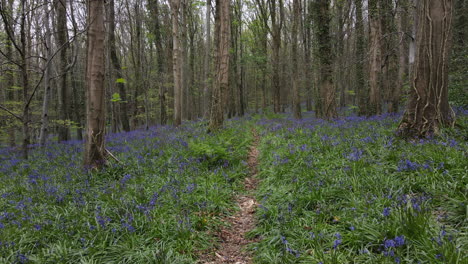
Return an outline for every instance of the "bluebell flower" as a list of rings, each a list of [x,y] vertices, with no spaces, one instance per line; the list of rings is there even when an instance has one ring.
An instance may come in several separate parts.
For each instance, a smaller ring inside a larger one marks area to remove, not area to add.
[[[280,239],[283,244],[287,244],[288,242],[284,236],[281,236]]]
[[[30,260],[23,254],[18,253],[17,258],[17,263],[26,263]]]
[[[287,246],[286,249],[287,252],[291,254],[295,255],[296,258],[300,257],[300,255],[299,251],[291,249],[291,248]]]
[[[400,160],[398,164],[398,170],[399,172],[404,171],[414,171],[420,168],[420,166],[418,163],[410,161],[411,160],[406,159],[404,160]]]
[[[196,186],[196,184],[194,183],[190,183],[192,184],[188,184],[186,188],[186,192],[188,193],[192,193],[194,190]]]
[[[395,247],[399,247],[404,245],[405,243],[405,239],[404,235],[400,235],[402,236],[396,236],[394,239],[395,243]]]
[[[345,155],[346,158],[351,161],[357,161],[361,159],[363,155],[363,150],[355,148],[353,148],[351,152]]]
[[[362,254],[367,254],[370,252],[366,249],[362,249],[364,250],[360,250],[359,253]]]
[[[384,245],[385,249],[392,248],[394,248],[396,246],[395,241],[391,239],[388,239],[384,241]]]
[[[389,216],[391,212],[391,208],[387,207],[385,209],[384,207],[383,213],[382,213],[384,217],[388,217]]]
[[[342,240],[341,239],[337,239],[334,241],[333,248],[336,249],[342,242]]]
[[[313,240],[316,236],[314,232],[309,232],[309,233],[310,236]]]

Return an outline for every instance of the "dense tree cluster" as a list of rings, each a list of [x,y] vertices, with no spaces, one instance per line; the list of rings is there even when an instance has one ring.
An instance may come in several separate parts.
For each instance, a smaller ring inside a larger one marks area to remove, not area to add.
[[[84,138],[85,133],[91,141],[89,117],[98,108],[107,115],[99,122],[100,133],[126,131],[158,124],[180,125],[183,121],[201,118],[209,119],[210,131],[219,128],[225,117],[242,116],[247,112],[278,113],[291,110],[295,118],[301,118],[301,109],[314,110],[317,116],[326,119],[337,118],[342,108],[367,116],[401,110],[406,99],[409,103],[400,131],[404,135],[416,129],[421,137],[436,132],[440,125],[452,124],[454,120],[447,99],[459,106],[467,106],[466,73],[467,3],[462,0],[399,0],[395,1],[373,0],[362,1],[300,0],[124,0],[120,1],[34,0],[1,0],[0,39],[0,137],[5,144],[15,146],[22,138],[24,154],[27,158],[27,146],[34,143],[43,144],[53,136],[59,141]],[[104,41],[93,51],[93,37]],[[100,89],[103,99],[96,99],[95,89]],[[103,17],[103,28],[93,32]],[[96,56],[101,60],[103,69],[92,68],[99,67]],[[452,86],[453,93],[448,94],[447,83]],[[425,89],[434,89],[423,96]],[[448,77],[450,60],[452,74]],[[423,55],[430,50],[431,56]]]

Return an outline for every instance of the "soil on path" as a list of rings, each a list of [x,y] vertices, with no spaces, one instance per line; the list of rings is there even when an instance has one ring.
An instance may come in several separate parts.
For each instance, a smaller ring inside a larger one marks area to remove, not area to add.
[[[217,235],[219,242],[219,247],[203,254],[200,259],[199,263],[212,264],[230,263],[239,264],[248,264],[252,263],[251,255],[245,250],[247,245],[257,241],[256,239],[247,239],[245,235],[255,227],[255,219],[254,214],[258,205],[256,200],[252,193],[256,188],[258,183],[256,176],[258,171],[257,167],[258,163],[258,151],[257,147],[259,143],[259,137],[256,130],[252,130],[254,138],[253,144],[251,145],[248,157],[249,175],[244,180],[244,184],[247,194],[240,194],[236,196],[236,200],[239,210],[235,215],[227,217],[223,220],[227,223],[227,226],[222,228]]]

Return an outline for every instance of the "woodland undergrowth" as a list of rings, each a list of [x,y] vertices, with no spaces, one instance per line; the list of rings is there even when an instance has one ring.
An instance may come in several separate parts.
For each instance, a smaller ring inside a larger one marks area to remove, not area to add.
[[[256,212],[257,226],[249,235],[259,237],[258,242],[249,247],[256,263],[466,263],[468,248],[467,196],[468,176],[468,143],[467,138],[468,112],[459,110],[458,117],[460,126],[443,132],[443,136],[431,139],[404,141],[395,137],[394,132],[400,116],[388,115],[366,118],[351,116],[331,121],[313,118],[313,113],[304,113],[303,120],[297,121],[286,115],[251,116],[229,120],[219,132],[207,134],[203,122],[188,122],[177,128],[167,126],[110,135],[106,138],[108,148],[121,163],[110,160],[110,165],[101,171],[87,172],[82,169],[83,141],[51,143],[44,147],[33,147],[29,161],[24,160],[12,149],[0,149],[0,263],[194,263],[201,252],[216,245],[215,233],[224,225],[222,219],[236,211],[234,196],[245,191],[242,182],[248,173],[247,155],[252,139],[251,128],[255,127],[260,136],[259,178],[260,182],[256,195],[259,205]]]

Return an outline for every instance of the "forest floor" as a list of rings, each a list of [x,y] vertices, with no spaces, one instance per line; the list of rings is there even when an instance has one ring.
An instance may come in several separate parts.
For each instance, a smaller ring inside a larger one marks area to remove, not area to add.
[[[244,264],[248,264],[252,263],[252,256],[247,250],[247,246],[253,243],[258,242],[258,238],[248,238],[248,233],[253,230],[256,224],[255,213],[258,205],[254,193],[258,185],[257,172],[258,174],[258,158],[259,152],[257,148],[260,140],[258,133],[255,129],[252,129],[252,134],[254,139],[249,149],[248,159],[247,163],[249,168],[249,175],[245,178],[243,183],[245,189],[240,194],[236,195],[235,200],[239,210],[232,216],[227,216],[224,220],[223,228],[218,232],[217,236],[219,244],[216,248],[210,250],[200,257],[199,262],[209,264],[220,264],[225,263]]]
[[[425,264],[468,263],[468,175],[468,110],[457,109],[457,117],[460,127],[444,129],[441,136],[407,142],[394,135],[401,115],[362,117],[351,115],[330,121],[315,118],[313,112],[305,112],[302,120],[296,120],[287,114],[254,115],[226,120],[224,128],[214,133],[207,133],[204,121],[186,122],[179,127],[157,126],[150,129],[106,135],[106,146],[122,163],[112,162],[100,171],[83,171],[82,166],[83,141],[50,142],[45,146],[32,149],[29,161],[22,159],[19,151],[9,148],[0,148],[0,263],[144,263],[167,264],[220,263],[243,264],[325,263],[330,264],[353,263],[420,263]]]

